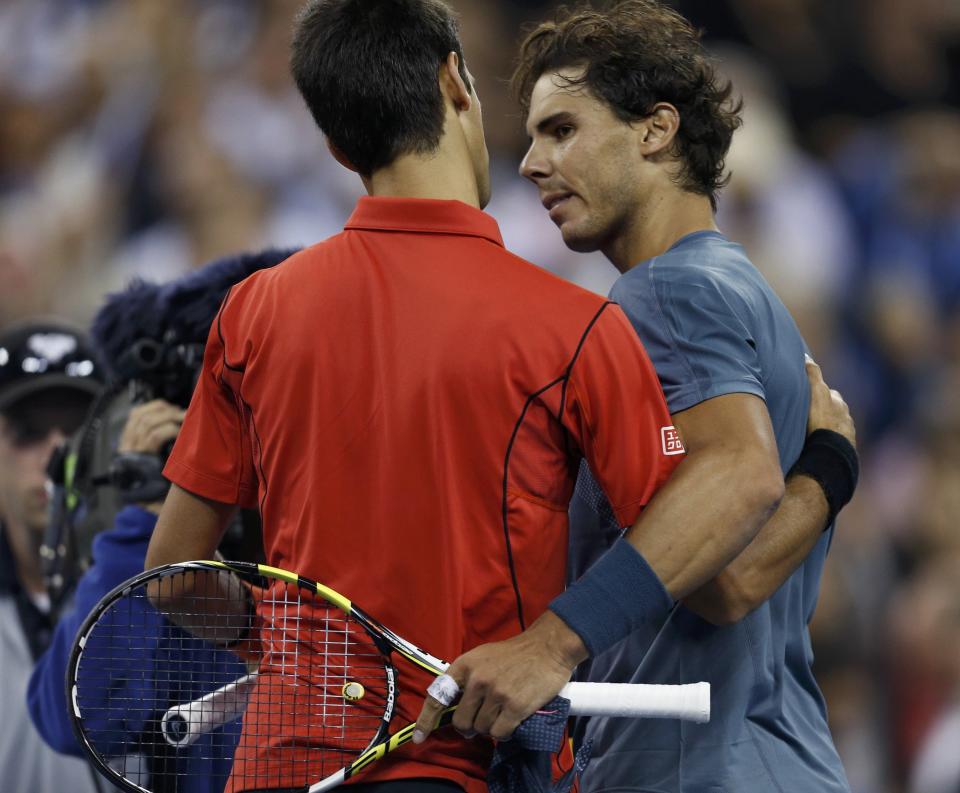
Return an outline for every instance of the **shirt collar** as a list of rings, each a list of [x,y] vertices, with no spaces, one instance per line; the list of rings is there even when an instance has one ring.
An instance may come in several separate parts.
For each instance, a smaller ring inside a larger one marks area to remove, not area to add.
[[[396,231],[481,237],[503,247],[503,241],[497,222],[489,215],[460,201],[406,198],[362,197],[345,226],[346,230]]]
[[[726,237],[720,231],[713,229],[704,229],[687,234],[676,241],[668,250],[668,252],[694,241],[707,237],[712,237],[726,241]]]

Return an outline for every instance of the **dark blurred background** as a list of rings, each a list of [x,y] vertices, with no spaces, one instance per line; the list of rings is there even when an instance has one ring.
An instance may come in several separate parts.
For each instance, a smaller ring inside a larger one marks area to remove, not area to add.
[[[831,384],[845,394],[857,421],[865,472],[858,495],[841,517],[814,625],[816,670],[829,702],[832,723],[855,793],[957,793],[945,780],[960,765],[960,403],[960,0],[678,0],[674,4],[704,30],[709,47],[746,101],[745,121],[728,160],[734,178],[722,196],[719,225],[742,244],[791,308]],[[339,230],[361,189],[357,178],[332,163],[286,71],[290,24],[300,0],[1,0],[0,5],[0,324],[41,312],[87,322],[103,297],[137,275],[163,281],[228,252],[271,245],[307,245]],[[451,0],[462,15],[466,58],[478,81],[494,168],[495,197],[491,206],[510,248],[543,266],[602,293],[617,275],[602,257],[570,254],[516,169],[526,141],[505,85],[522,25],[547,12],[554,3],[516,0]]]

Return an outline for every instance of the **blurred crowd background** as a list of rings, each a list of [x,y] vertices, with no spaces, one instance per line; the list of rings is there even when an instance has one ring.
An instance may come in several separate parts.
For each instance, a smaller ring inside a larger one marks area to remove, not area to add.
[[[721,197],[720,227],[743,246],[792,310],[831,384],[843,391],[857,421],[864,473],[858,495],[841,517],[814,623],[816,670],[827,697],[833,729],[855,793],[938,793],[937,777],[960,760],[960,367],[960,1],[944,0],[678,0],[674,4],[705,31],[708,45],[745,100],[745,127],[737,134],[728,162],[734,177]],[[339,231],[361,190],[359,180],[333,163],[287,75],[289,27],[300,0],[1,0],[0,5],[0,326],[24,316],[53,313],[85,324],[104,297],[137,276],[164,281],[225,253],[271,245],[305,245]],[[604,293],[617,274],[602,257],[570,254],[540,206],[534,189],[516,175],[526,139],[506,85],[521,27],[555,5],[534,0],[451,0],[462,15],[465,53],[482,98],[494,171],[493,215],[500,221],[508,246],[531,261]]]

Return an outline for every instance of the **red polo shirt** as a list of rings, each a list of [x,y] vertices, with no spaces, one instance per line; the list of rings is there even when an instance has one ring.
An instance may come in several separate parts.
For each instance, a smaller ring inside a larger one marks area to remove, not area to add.
[[[210,332],[202,376],[165,474],[186,490],[217,501],[261,507],[268,562],[321,581],[341,592],[405,638],[448,661],[483,642],[507,638],[535,619],[564,585],[567,550],[567,508],[581,456],[585,456],[623,525],[630,525],[679,460],[664,453],[660,430],[671,423],[654,370],[620,308],[506,252],[495,220],[461,202],[363,197],[343,232],[234,287]],[[482,791],[491,744],[443,731],[422,746],[406,746],[363,774],[365,780],[429,777],[449,778],[471,791]],[[397,725],[416,719],[428,679],[401,662]],[[272,748],[242,740],[238,754],[270,763]],[[304,784],[291,767],[270,772],[270,786]]]

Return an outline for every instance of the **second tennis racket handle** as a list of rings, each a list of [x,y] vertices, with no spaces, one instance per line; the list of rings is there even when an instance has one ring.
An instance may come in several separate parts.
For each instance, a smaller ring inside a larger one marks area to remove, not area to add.
[[[560,691],[560,695],[571,700],[571,715],[646,718],[675,718],[702,723],[710,721],[710,684],[705,682],[681,685],[633,684],[605,683],[585,683],[575,682],[568,684]]]
[[[201,736],[230,722],[239,717],[244,712],[252,689],[256,682],[256,674],[248,674],[232,683],[191,702],[170,708],[161,718],[161,730],[166,741],[172,746],[179,748],[190,746]]]

